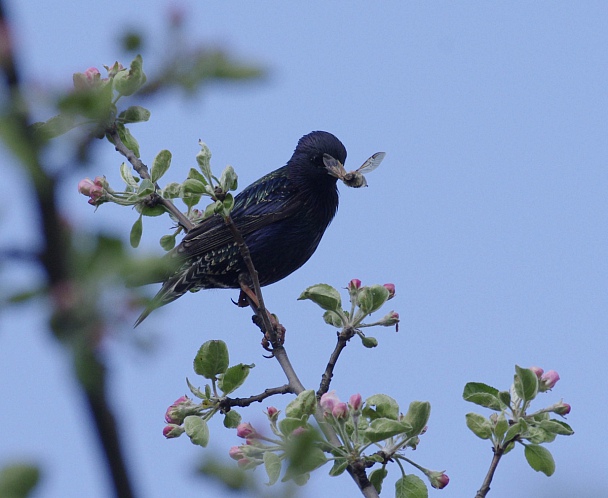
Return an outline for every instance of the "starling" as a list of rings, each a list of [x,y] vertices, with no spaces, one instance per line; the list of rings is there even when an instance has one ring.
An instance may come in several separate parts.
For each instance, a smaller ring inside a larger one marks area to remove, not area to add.
[[[231,216],[249,249],[261,286],[272,284],[288,276],[307,262],[314,252],[338,208],[337,176],[328,171],[326,165],[329,156],[344,165],[347,154],[345,147],[334,135],[323,131],[315,131],[301,138],[291,158],[286,165],[257,180],[236,196]],[[136,321],[136,327],[155,309],[175,300],[188,291],[216,288],[240,288],[239,276],[249,274],[239,249],[222,217],[215,214],[196,225],[167,256],[174,270],[163,279],[163,285],[148,307]]]

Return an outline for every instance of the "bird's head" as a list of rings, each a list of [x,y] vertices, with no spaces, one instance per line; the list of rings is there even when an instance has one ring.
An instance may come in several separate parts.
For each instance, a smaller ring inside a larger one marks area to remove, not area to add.
[[[304,136],[300,139],[292,157],[290,161],[291,164],[306,168],[309,172],[315,171],[323,175],[327,175],[329,179],[338,179],[326,168],[327,156],[331,157],[341,165],[345,162],[347,155],[346,149],[339,139],[332,134],[324,131],[314,131]]]

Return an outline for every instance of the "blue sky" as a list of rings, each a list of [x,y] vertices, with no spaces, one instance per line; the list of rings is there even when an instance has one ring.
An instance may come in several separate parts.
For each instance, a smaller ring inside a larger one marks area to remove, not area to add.
[[[242,187],[288,160],[299,137],[315,129],[329,130],[341,139],[348,150],[347,169],[358,166],[375,151],[387,151],[382,167],[367,176],[369,189],[341,189],[340,209],[313,258],[295,274],[265,290],[266,303],[288,329],[287,348],[305,386],[316,387],[336,337],[312,303],[295,301],[304,287],[322,281],[341,288],[355,276],[366,284],[394,282],[398,293],[390,305],[401,314],[400,332],[377,330],[380,345],[370,352],[353,340],[338,365],[332,386],[344,400],[355,391],[366,397],[380,391],[395,397],[404,410],[412,399],[432,402],[430,428],[413,456],[420,464],[447,472],[452,481],[444,491],[430,490],[430,496],[474,496],[491,460],[491,448],[465,428],[464,415],[476,408],[460,399],[465,382],[482,381],[503,389],[511,384],[514,364],[558,370],[562,378],[553,392],[540,397],[538,408],[563,399],[574,407],[567,419],[577,433],[548,445],[558,465],[551,479],[528,468],[520,447],[500,463],[490,495],[494,497],[599,496],[608,492],[601,479],[606,443],[598,424],[607,405],[605,392],[608,315],[608,171],[607,10],[604,2],[392,2],[351,4],[319,2],[216,3],[191,1],[180,4],[186,13],[189,40],[220,46],[269,70],[266,79],[252,84],[213,85],[193,100],[176,93],[150,105],[152,121],[132,127],[148,164],[162,147],[173,151],[173,165],[166,180],[179,180],[193,163],[200,138],[211,146],[215,170],[233,164]],[[223,491],[192,476],[197,459],[238,443],[236,435],[217,427],[208,453],[182,439],[167,441],[161,435],[165,407],[186,391],[184,376],[192,377],[191,360],[202,342],[215,337],[227,341],[233,361],[257,364],[240,396],[284,383],[276,362],[264,359],[247,311],[233,308],[234,291],[211,291],[186,296],[152,315],[135,334],[128,325],[104,346],[111,372],[111,394],[140,496],[221,496]],[[35,497],[109,496],[110,488],[101,471],[103,463],[65,354],[44,329],[44,308],[5,310],[0,318],[0,426],[4,427],[0,464],[16,456],[40,462],[45,477]],[[71,2],[59,0],[50,7],[45,1],[12,2],[10,6],[24,73],[37,88],[70,86],[72,73],[123,58],[115,39],[124,27],[143,24],[160,54],[169,2]],[[61,203],[75,228],[105,229],[126,235],[137,214],[108,204],[95,212],[75,190],[80,177],[104,174],[117,185],[121,160],[108,143],[97,145],[95,163],[66,182]],[[24,183],[12,166],[2,170],[13,193],[11,205],[0,208],[1,245],[36,241]],[[317,471],[299,496],[356,496],[356,490],[347,477],[327,478],[326,470]],[[167,218],[147,222],[140,252],[161,254],[157,240],[170,226]],[[4,285],[21,285],[39,276],[35,270],[14,269],[3,274]],[[134,346],[133,336],[153,338],[155,349],[146,355]],[[263,405],[244,412],[244,418],[261,424]],[[2,164],[11,164],[11,157],[0,150]],[[160,70],[146,59],[148,71]]]

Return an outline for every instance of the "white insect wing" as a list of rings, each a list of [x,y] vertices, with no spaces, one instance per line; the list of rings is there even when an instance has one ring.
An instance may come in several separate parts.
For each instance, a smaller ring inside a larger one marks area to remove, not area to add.
[[[360,173],[367,173],[372,171],[376,169],[380,164],[384,158],[386,154],[385,152],[377,152],[365,161],[362,166],[355,170]]]

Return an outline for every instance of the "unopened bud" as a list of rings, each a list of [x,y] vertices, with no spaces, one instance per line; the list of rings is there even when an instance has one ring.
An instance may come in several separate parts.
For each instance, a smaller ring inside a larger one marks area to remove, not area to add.
[[[237,435],[238,437],[246,439],[251,438],[256,438],[254,437],[258,435],[256,431],[250,423],[242,423],[237,426]]]
[[[549,370],[542,375],[540,379],[539,390],[542,392],[547,391],[552,389],[560,378],[559,374],[554,370]]]
[[[168,439],[172,438],[176,438],[178,437],[185,432],[185,430],[182,426],[175,424],[167,424],[163,429],[163,435]]]
[[[357,393],[350,396],[349,400],[349,404],[354,411],[358,411],[361,409],[362,403],[362,399],[361,394]]]
[[[541,368],[536,366],[531,366],[533,367],[528,368],[534,372],[538,379],[540,379],[544,372],[545,371]]]
[[[347,404],[343,402],[339,402],[333,407],[332,411],[332,415],[337,419],[346,419],[349,413]]]
[[[395,295],[395,285],[391,283],[387,283],[383,285],[389,292],[389,295],[388,300],[392,299]]]
[[[319,403],[322,409],[325,414],[331,413],[336,405],[341,402],[336,394],[335,389],[331,391],[326,393],[321,396]]]

